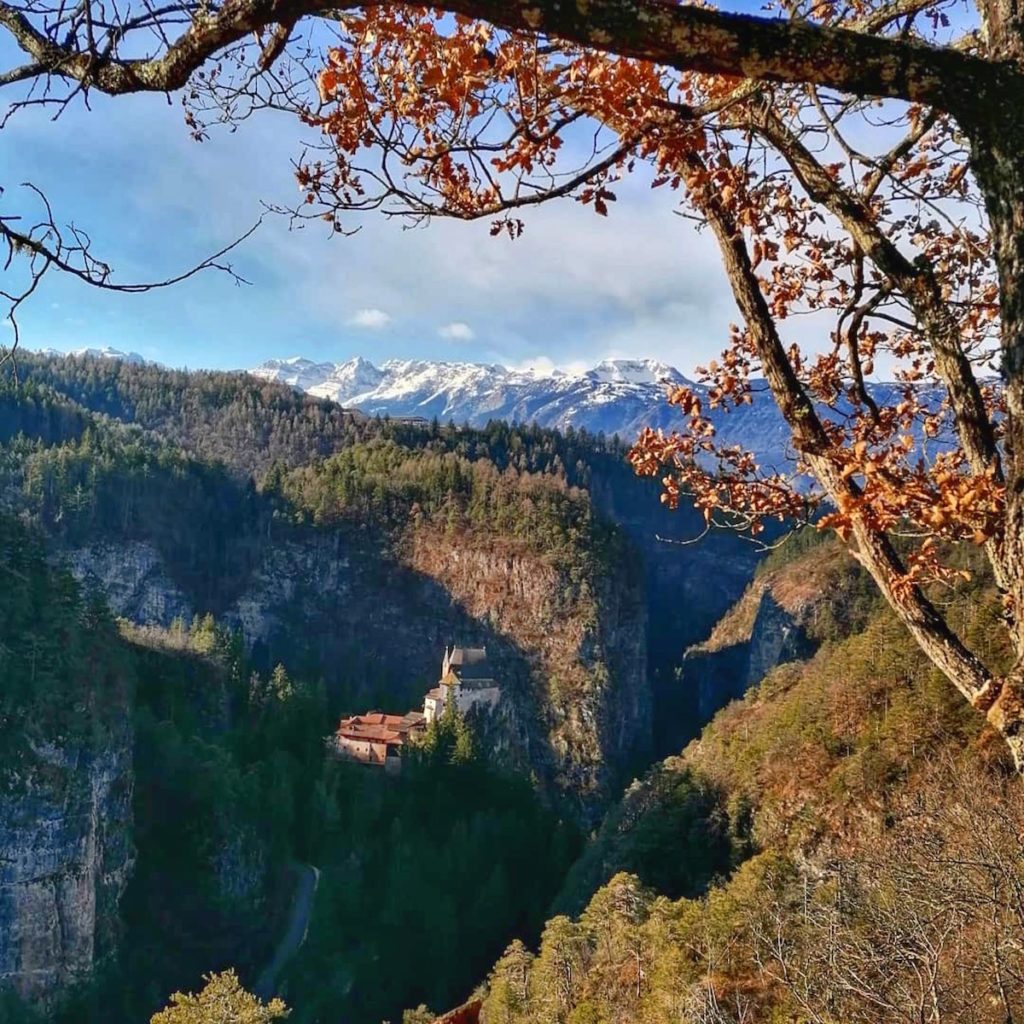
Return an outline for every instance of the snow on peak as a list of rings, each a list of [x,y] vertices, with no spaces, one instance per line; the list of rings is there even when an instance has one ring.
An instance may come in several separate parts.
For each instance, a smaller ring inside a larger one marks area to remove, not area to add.
[[[335,393],[345,392],[353,395],[362,391],[382,389],[391,395],[406,394],[426,388],[443,389],[449,392],[503,385],[547,382],[563,386],[568,382],[586,380],[591,384],[632,385],[642,387],[663,387],[665,381],[680,383],[686,379],[674,367],[653,359],[606,359],[590,370],[568,372],[551,365],[548,360],[514,369],[498,364],[407,359],[389,359],[377,366],[360,356],[338,363],[317,363],[299,356],[284,359],[270,359],[252,371],[256,376],[291,384],[307,390],[315,388],[325,397],[335,397]]]
[[[107,346],[100,348],[85,347],[73,350],[67,354],[78,357],[89,357],[114,359],[142,366],[148,362],[143,356],[135,352],[126,352]]]
[[[644,385],[659,385],[667,381],[680,384],[684,378],[676,369],[664,363],[650,359],[633,360],[625,359],[605,359],[587,374],[596,381],[608,383]]]
[[[347,392],[355,393],[374,388],[379,385],[384,375],[381,370],[360,356],[338,364],[323,364],[331,367],[330,371],[326,376],[323,383]]]
[[[302,356],[294,356],[282,359],[270,359],[251,372],[262,379],[285,384],[305,390],[309,390],[333,371],[335,365],[327,362],[318,364]]]
[[[680,383],[685,379],[672,367],[655,360],[608,359],[587,372],[557,370],[549,360],[513,369],[499,364],[407,359],[391,359],[376,365],[359,356],[340,363],[319,363],[298,359],[268,361],[253,371],[257,376],[287,384],[373,415],[424,417],[480,426],[494,418],[563,428],[571,425],[597,432],[634,436],[639,426],[664,422],[670,413],[665,402],[665,381]]]

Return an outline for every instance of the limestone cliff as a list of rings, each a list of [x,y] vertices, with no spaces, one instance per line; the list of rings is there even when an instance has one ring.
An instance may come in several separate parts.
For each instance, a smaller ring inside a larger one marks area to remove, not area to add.
[[[100,542],[70,551],[67,559],[70,570],[77,579],[101,589],[110,605],[119,616],[141,624],[168,625],[178,616],[185,621],[191,620],[194,609],[182,590],[170,579],[164,568],[160,554],[151,542],[125,539],[116,543]]]
[[[716,758],[731,758],[718,747],[709,754],[707,737],[722,735],[724,724],[745,708],[742,744],[754,744],[759,724],[749,710],[760,700],[756,696],[737,702],[778,666],[812,658],[822,643],[856,635],[879,607],[879,597],[849,554],[831,537],[810,534],[781,548],[765,561],[741,597],[718,622],[706,642],[690,647],[683,662],[681,685],[694,691],[705,727],[700,736],[679,753],[654,764],[608,811],[596,836],[569,873],[554,908],[559,912],[578,913],[595,890],[619,871],[635,872],[662,894],[693,897],[702,894],[712,880],[749,855],[752,827],[750,802],[741,794],[729,799],[717,782]],[[782,776],[792,770],[781,756],[777,768]]]
[[[745,693],[777,665],[809,657],[824,639],[832,635],[847,635],[858,628],[873,597],[860,570],[841,546],[828,539],[804,551],[767,562],[734,606],[719,621],[707,640],[688,649],[682,671],[683,684],[695,692],[701,721],[709,721],[717,710]]]
[[[21,996],[37,1003],[90,976],[95,966],[115,952],[118,929],[118,905],[134,863],[131,836],[131,756],[127,727],[116,741],[99,747],[44,741],[31,744],[31,755],[0,797],[0,972],[0,988],[10,984]]]
[[[534,774],[550,797],[590,823],[621,782],[651,758],[652,700],[647,674],[646,623],[642,577],[627,559],[614,563],[594,587],[542,555],[489,538],[450,534],[424,524],[410,531],[397,553],[357,530],[297,530],[268,544],[246,585],[220,612],[221,621],[241,629],[254,659],[268,667],[283,660],[294,673],[324,677],[342,710],[353,711],[372,706],[395,712],[418,706],[436,679],[444,646],[452,642],[485,645],[506,696],[489,720],[479,722],[492,752],[505,764]],[[193,606],[187,594],[169,579],[154,545],[94,545],[65,555],[73,572],[102,586],[115,612],[142,624],[168,625],[175,615],[189,615]]]
[[[73,982],[86,979],[96,965],[116,952],[118,934],[118,905],[133,867],[132,818],[132,675],[112,621],[101,606],[83,600],[70,578],[49,568],[36,538],[11,519],[0,517],[0,564],[5,570],[0,588],[0,991],[8,988],[41,1006]]]

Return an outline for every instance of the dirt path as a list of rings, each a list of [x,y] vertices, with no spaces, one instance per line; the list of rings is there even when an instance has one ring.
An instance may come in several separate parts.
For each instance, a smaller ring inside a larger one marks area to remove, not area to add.
[[[254,993],[264,1000],[271,998],[280,972],[305,941],[312,912],[315,894],[319,883],[320,872],[314,865],[295,865],[299,875],[289,914],[287,925],[271,960],[261,973],[254,988]]]

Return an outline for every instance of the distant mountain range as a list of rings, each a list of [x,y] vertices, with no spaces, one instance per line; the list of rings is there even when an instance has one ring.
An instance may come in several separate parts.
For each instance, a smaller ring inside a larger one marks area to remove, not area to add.
[[[66,353],[52,348],[42,349],[41,353],[48,356],[61,357],[67,355],[79,357],[91,357],[116,359],[138,365],[144,365],[150,362],[137,352],[127,352],[108,346],[100,348],[91,348],[85,347],[76,349]]]
[[[342,363],[316,362],[300,357],[269,360],[251,371],[255,376],[289,385],[371,415],[435,418],[480,427],[493,418],[565,430],[569,426],[630,441],[646,426],[670,429],[680,423],[679,413],[665,402],[668,385],[688,383],[678,369],[653,359],[608,359],[585,372],[544,374],[491,364],[390,359],[377,366],[360,357]],[[720,417],[720,438],[727,443],[742,445],[781,467],[789,435],[775,406],[768,398]]]
[[[517,370],[497,364],[419,360],[388,360],[377,366],[360,356],[343,362],[318,362],[298,356],[268,360],[248,372],[257,377],[284,384],[372,416],[434,419],[479,427],[494,419],[564,430],[569,427],[632,441],[645,426],[670,430],[682,423],[678,411],[665,401],[669,385],[688,384],[701,389],[674,367],[653,359],[606,359],[584,372]],[[774,402],[765,394],[752,404],[714,414],[720,445],[736,445],[753,453],[763,467],[792,468],[791,437]],[[142,355],[108,347],[76,349],[68,355],[117,359],[136,364],[149,363]],[[878,383],[868,387],[881,405],[898,399],[896,384]],[[918,438],[925,445],[948,443],[946,436],[931,443]],[[64,354],[51,349],[43,354],[60,356]]]

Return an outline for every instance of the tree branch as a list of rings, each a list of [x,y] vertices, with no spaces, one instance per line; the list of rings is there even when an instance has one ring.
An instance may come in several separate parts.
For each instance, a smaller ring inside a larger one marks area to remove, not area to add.
[[[799,139],[767,104],[761,104],[751,111],[751,124],[760,135],[778,150],[811,198],[825,207],[838,219],[860,249],[886,277],[891,278],[909,302],[926,334],[935,356],[936,371],[947,388],[960,439],[973,471],[980,475],[992,468],[1001,480],[1002,474],[993,428],[977,381],[960,343],[960,327],[945,301],[931,268],[910,261],[881,229],[862,199],[826,171]]]
[[[690,71],[788,83],[810,83],[857,95],[896,98],[930,105],[955,114],[994,102],[1010,104],[1024,101],[1024,75],[1010,63],[997,63],[951,48],[938,48],[913,39],[896,39],[794,19],[773,19],[728,13],[661,0],[517,0],[442,0],[435,7],[517,32],[559,38],[579,45]],[[195,14],[191,24],[162,56],[143,59],[117,59],[58,43],[39,30],[8,0],[0,0],[0,22],[43,73],[62,76],[111,94],[178,90],[206,60],[247,34],[273,24],[288,24],[305,16],[336,16],[338,11],[382,4],[326,3],[322,0],[228,0],[216,14]]]
[[[0,244],[7,249],[0,271],[8,272],[17,259],[25,262],[28,269],[28,279],[20,289],[0,285],[0,300],[7,305],[5,315],[13,331],[14,339],[12,345],[0,345],[0,367],[13,358],[20,343],[20,332],[17,315],[21,306],[36,290],[46,274],[54,269],[70,275],[83,283],[102,290],[134,294],[166,288],[182,282],[205,270],[216,270],[226,273],[238,284],[249,283],[222,259],[251,236],[261,224],[262,218],[233,241],[188,269],[160,281],[120,283],[111,279],[111,267],[93,254],[91,239],[80,229],[70,225],[67,237],[57,224],[46,196],[34,185],[25,182],[25,187],[35,194],[45,211],[43,219],[25,230],[15,225],[22,219],[18,216],[0,214]]]
[[[742,233],[712,182],[698,154],[687,156],[691,193],[716,236],[733,293],[753,340],[775,400],[792,432],[794,443],[825,490],[839,508],[860,497],[860,486],[845,474],[829,454],[833,446],[824,425],[796,377],[757,279]],[[888,536],[867,526],[862,516],[853,513],[853,532],[857,555],[893,609],[930,659],[971,704],[984,704],[1000,686],[979,659],[967,649],[915,583],[901,585],[908,575]]]

